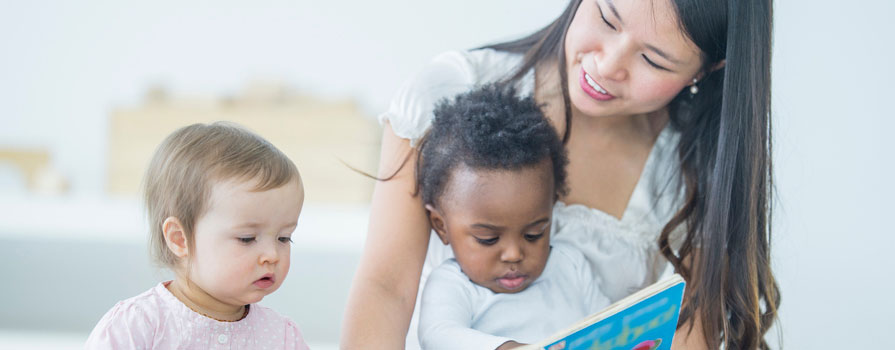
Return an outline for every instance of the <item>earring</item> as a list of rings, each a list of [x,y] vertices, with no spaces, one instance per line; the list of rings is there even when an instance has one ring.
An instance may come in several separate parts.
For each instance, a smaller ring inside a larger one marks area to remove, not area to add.
[[[697,86],[696,85],[698,81],[695,77],[693,80],[693,83],[690,87],[690,93],[691,95],[695,95],[697,94],[699,90]]]

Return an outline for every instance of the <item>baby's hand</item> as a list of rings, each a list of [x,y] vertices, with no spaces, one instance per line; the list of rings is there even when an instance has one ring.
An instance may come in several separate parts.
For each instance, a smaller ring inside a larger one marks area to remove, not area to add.
[[[526,345],[526,344],[519,343],[514,341],[507,341],[499,346],[496,350],[504,350],[511,349]]]

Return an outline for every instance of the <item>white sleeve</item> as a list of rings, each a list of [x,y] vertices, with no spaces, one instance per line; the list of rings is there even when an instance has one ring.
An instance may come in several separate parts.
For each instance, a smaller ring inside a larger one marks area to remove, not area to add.
[[[448,349],[483,349],[492,350],[512,339],[490,335],[471,328],[472,323],[475,312],[475,291],[472,282],[462,273],[454,260],[449,260],[434,270],[427,281],[422,295],[419,326],[419,338],[422,349],[429,350]]]
[[[433,108],[443,99],[450,98],[467,91],[478,82],[476,69],[467,51],[452,51],[438,55],[421,71],[401,86],[391,101],[388,110],[378,116],[379,122],[384,124],[387,120],[396,136],[411,140],[411,146],[415,146],[431,125]]]
[[[602,310],[611,304],[610,300],[601,290],[602,278],[594,272],[590,265],[582,253],[572,245],[564,243],[557,243],[554,247],[554,249],[558,248],[569,257],[572,263],[570,267],[573,267],[576,273],[576,282],[587,306],[587,314],[592,314]]]

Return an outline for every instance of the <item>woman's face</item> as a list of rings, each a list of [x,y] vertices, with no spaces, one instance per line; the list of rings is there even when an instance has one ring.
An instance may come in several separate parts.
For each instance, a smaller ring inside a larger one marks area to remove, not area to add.
[[[655,111],[664,107],[685,87],[691,84],[693,79],[697,78],[702,64],[699,49],[681,32],[671,0],[583,0],[578,9],[568,30],[565,41],[565,49],[570,99],[574,111],[587,116],[596,117],[627,116]]]

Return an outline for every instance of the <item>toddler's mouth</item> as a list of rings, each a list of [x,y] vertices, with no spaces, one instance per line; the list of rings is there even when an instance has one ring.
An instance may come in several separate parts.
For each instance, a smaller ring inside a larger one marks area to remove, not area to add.
[[[275,282],[275,280],[273,274],[266,274],[260,278],[254,282],[252,284],[259,288],[264,289],[271,287]]]
[[[517,273],[509,273],[497,279],[498,284],[502,287],[507,290],[512,291],[519,289],[524,283],[527,278],[525,275]]]

